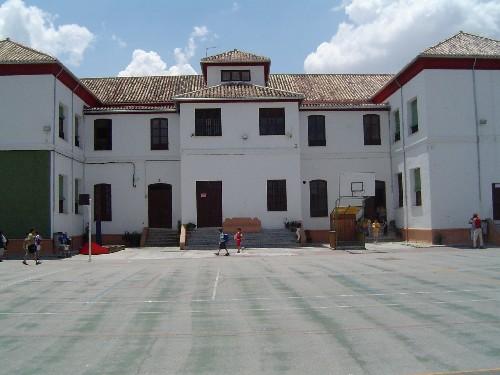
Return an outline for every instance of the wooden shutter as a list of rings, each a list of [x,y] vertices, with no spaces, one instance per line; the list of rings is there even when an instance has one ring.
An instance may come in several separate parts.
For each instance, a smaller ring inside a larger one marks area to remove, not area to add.
[[[326,146],[325,125],[325,116],[319,115],[312,115],[308,117],[308,146]]]
[[[328,217],[328,208],[327,185],[327,181],[321,180],[314,180],[310,182],[310,217]]]
[[[112,219],[111,188],[111,184],[98,184],[94,186],[94,212],[95,220],[106,221],[111,221]]]
[[[363,116],[364,141],[364,145],[381,145],[380,128],[380,116],[375,114],[368,114]]]
[[[259,135],[285,135],[285,108],[259,108]]]
[[[286,184],[286,180],[267,180],[267,205],[268,211],[287,211],[287,201]]]

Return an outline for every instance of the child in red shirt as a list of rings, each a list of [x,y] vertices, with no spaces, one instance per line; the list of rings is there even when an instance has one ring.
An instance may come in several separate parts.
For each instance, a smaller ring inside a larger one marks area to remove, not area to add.
[[[237,232],[234,236],[234,240],[236,241],[237,251],[237,253],[240,253],[241,251],[241,244],[243,236],[241,229],[242,228],[237,228]]]

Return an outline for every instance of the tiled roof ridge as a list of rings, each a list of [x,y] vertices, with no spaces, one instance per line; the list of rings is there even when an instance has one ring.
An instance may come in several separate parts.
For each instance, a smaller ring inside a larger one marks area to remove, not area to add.
[[[393,76],[396,74],[392,73],[270,73],[270,76]]]
[[[491,42],[500,43],[500,40],[494,39],[468,32],[465,32],[461,30],[459,32],[439,42],[438,43],[427,48],[417,55],[417,57],[422,56],[426,56],[433,55],[432,53],[428,53],[428,51],[436,49],[441,46],[447,43],[455,38],[459,37],[460,35],[464,35]]]
[[[204,87],[199,89],[188,92],[178,94],[173,97],[174,101],[177,98],[186,97],[191,94],[194,94],[202,91],[211,90],[216,90],[217,88],[234,86],[236,87],[240,86],[253,87],[260,89],[279,92],[283,93],[296,95],[304,98],[304,93],[297,92],[276,88],[269,86],[264,86],[250,83],[242,82],[225,82],[217,85]]]
[[[155,75],[133,76],[116,76],[94,77],[87,77],[79,78],[82,80],[100,80],[121,79],[139,79],[152,78],[173,77],[199,77],[203,75],[201,74],[184,74],[180,75]]]
[[[228,50],[214,55],[208,56],[205,57],[200,60],[200,63],[209,63],[214,61],[218,58],[224,57],[229,55],[232,53],[239,53],[249,55],[256,58],[260,59],[263,62],[271,62],[270,58],[262,55],[258,55],[254,53],[234,48],[235,49]]]
[[[51,59],[55,62],[59,62],[58,59],[53,56],[41,51],[31,47],[23,44],[23,43],[18,42],[11,39],[9,38],[11,37],[7,37],[4,39],[0,40],[0,44],[2,42],[9,42],[17,46],[31,51],[38,54],[42,55]]]

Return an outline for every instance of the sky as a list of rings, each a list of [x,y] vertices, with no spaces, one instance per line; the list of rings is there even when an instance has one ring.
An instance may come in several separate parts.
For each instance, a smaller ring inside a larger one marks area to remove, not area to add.
[[[271,58],[271,73],[396,73],[420,52],[462,30],[490,38],[500,39],[500,0],[210,0],[161,1],[157,0],[93,0],[79,1],[57,0],[0,0],[0,39],[10,38],[56,57],[79,77],[200,74],[199,60],[204,56],[223,52],[235,48]]]

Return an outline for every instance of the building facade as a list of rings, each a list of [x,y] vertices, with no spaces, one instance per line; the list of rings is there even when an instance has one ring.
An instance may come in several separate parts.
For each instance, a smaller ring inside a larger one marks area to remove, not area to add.
[[[468,219],[474,211],[493,222],[500,219],[500,42],[462,32],[420,54],[397,74],[271,74],[271,62],[268,58],[236,50],[204,58],[201,62],[202,75],[189,76],[77,78],[55,58],[8,40],[0,41],[0,167],[2,174],[0,193],[5,203],[0,218],[0,227],[12,237],[21,238],[30,227],[37,227],[47,239],[61,230],[77,238],[83,234],[88,215],[78,204],[78,194],[87,192],[93,199],[96,218],[101,219],[104,242],[119,242],[124,232],[141,231],[145,227],[177,228],[178,224],[193,223],[201,227],[221,226],[226,218],[258,218],[264,228],[281,228],[286,221],[300,221],[315,241],[326,241],[329,228],[329,216],[339,195],[339,175],[345,172],[372,172],[375,176],[375,196],[364,201],[364,216],[395,221],[410,240],[434,241],[438,233],[447,243],[467,241]]]

